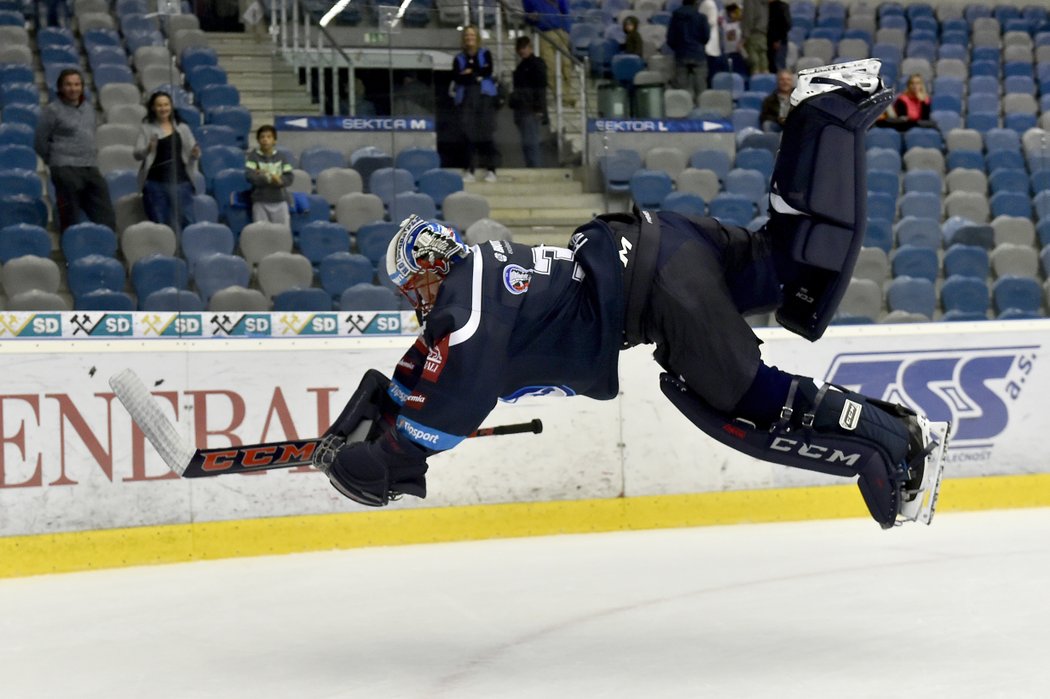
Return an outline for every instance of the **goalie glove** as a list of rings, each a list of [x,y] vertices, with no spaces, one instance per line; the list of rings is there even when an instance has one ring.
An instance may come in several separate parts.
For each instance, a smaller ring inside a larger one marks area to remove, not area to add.
[[[428,467],[423,452],[412,445],[402,447],[391,430],[375,441],[346,443],[334,448],[319,449],[318,453],[325,452],[320,464],[316,459],[314,465],[326,473],[332,485],[344,496],[363,505],[374,507],[382,507],[406,494],[422,498],[426,496],[425,475]]]

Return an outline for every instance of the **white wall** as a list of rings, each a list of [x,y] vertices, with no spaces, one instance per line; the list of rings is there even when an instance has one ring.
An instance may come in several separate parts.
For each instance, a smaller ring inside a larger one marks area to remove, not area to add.
[[[367,367],[377,367],[387,373],[412,340],[410,336],[311,339],[0,341],[4,377],[0,400],[0,536],[356,510],[357,506],[336,494],[319,473],[285,471],[194,480],[175,480],[149,446],[144,444],[108,387],[109,376],[130,366],[158,393],[186,436],[212,447],[230,444],[230,435],[244,443],[316,436],[339,411]],[[835,482],[830,478],[752,461],[708,439],[675,411],[658,390],[658,368],[644,347],[621,354],[621,397],[604,403],[583,398],[531,398],[497,408],[486,425],[543,419],[544,434],[475,439],[432,459],[425,502],[409,498],[395,507],[433,506],[627,496],[778,487]],[[1050,342],[1050,321],[834,328],[816,345],[779,330],[763,330],[766,361],[785,369],[856,386],[863,380],[868,393],[913,403],[936,419],[952,419],[956,425],[948,477],[1049,471],[1039,434],[1048,424],[1039,404],[1050,388],[1050,378],[1041,366],[1043,345]]]

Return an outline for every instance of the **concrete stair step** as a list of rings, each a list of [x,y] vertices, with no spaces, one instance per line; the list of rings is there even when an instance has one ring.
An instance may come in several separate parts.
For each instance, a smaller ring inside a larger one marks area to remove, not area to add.
[[[578,225],[510,225],[504,223],[511,231],[514,241],[528,246],[547,245],[564,247],[568,242],[573,232]]]
[[[485,195],[492,209],[515,210],[524,208],[530,210],[538,210],[551,215],[557,214],[564,210],[581,210],[586,209],[595,211],[604,210],[605,206],[605,200],[601,194],[536,194],[525,199],[519,194],[500,194]]]
[[[522,183],[526,182],[539,183],[562,183],[574,181],[575,174],[572,168],[503,168],[498,170],[498,180],[496,185],[511,183]],[[492,183],[476,182],[467,184],[468,190],[474,191],[470,188],[477,187],[481,188],[493,186]]]
[[[498,171],[499,180],[494,183],[478,182],[465,184],[466,190],[489,198],[496,197],[515,197],[519,199],[523,196],[535,197],[545,195],[579,195],[583,193],[583,183],[574,180],[547,182],[538,182],[530,181],[510,182],[502,181],[504,171]]]
[[[502,208],[492,207],[490,214],[491,218],[509,227],[528,227],[567,226],[573,228],[578,227],[598,214],[604,213],[604,207],[584,207],[552,210],[548,208]]]

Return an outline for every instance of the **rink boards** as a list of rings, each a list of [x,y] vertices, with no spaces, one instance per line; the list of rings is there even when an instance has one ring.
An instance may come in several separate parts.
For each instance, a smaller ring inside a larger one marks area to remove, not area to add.
[[[175,479],[133,426],[106,383],[111,375],[129,366],[139,373],[188,440],[209,447],[316,436],[340,410],[367,367],[388,372],[413,339],[408,335],[153,338],[31,339],[0,341],[5,379],[0,402],[0,576],[191,559],[380,544],[751,521],[865,516],[856,488],[832,478],[757,462],[709,440],[675,411],[658,390],[658,368],[643,346],[620,355],[621,397],[604,403],[583,398],[530,397],[498,406],[485,425],[543,419],[543,434],[476,439],[431,459],[427,500],[407,499],[379,512],[359,507],[339,496],[319,473],[305,469],[189,481]],[[761,330],[767,363],[915,406],[936,420],[951,420],[956,427],[940,510],[1050,505],[1050,460],[1044,455],[1042,398],[1050,392],[1050,376],[1042,365],[1042,347],[1050,342],[1050,321],[834,328],[814,345],[779,329]]]

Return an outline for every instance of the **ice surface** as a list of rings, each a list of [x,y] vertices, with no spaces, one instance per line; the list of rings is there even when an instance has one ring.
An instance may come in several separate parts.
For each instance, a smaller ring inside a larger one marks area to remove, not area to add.
[[[911,525],[883,533],[874,522],[857,520],[721,527],[414,546],[235,560],[0,580],[0,695],[9,698],[215,698],[452,697],[630,697],[1041,697],[1050,696],[1050,672],[1045,661],[1050,642],[1050,509],[938,515],[931,527]]]

